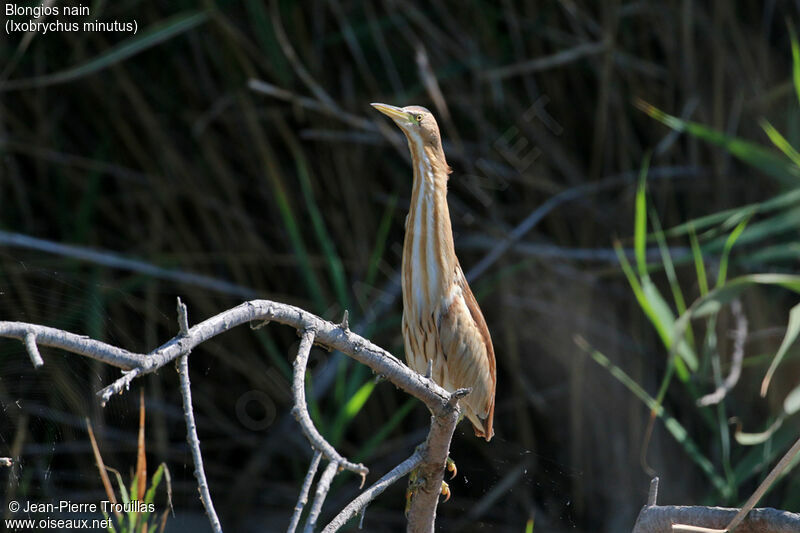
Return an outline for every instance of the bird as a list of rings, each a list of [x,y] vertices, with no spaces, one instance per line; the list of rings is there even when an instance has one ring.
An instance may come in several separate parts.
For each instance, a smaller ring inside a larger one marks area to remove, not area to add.
[[[428,376],[449,392],[468,387],[472,391],[460,402],[465,416],[471,422],[476,436],[490,441],[494,434],[493,424],[496,386],[496,360],[491,337],[484,317],[467,281],[456,255],[447,198],[447,184],[451,170],[446,161],[438,125],[432,113],[424,107],[413,105],[402,108],[382,103],[371,103],[375,109],[392,119],[406,137],[413,165],[413,180],[411,200],[406,222],[401,271],[403,303],[402,330],[407,364],[414,371]]]

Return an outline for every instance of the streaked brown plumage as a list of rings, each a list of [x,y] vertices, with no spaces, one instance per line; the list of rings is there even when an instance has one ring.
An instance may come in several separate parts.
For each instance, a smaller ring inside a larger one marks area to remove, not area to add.
[[[433,380],[449,391],[469,387],[473,391],[461,402],[465,414],[472,424],[476,435],[489,441],[493,435],[493,420],[496,379],[495,357],[490,335],[483,316],[466,280],[455,253],[447,199],[447,181],[450,170],[446,162],[436,121],[427,109],[417,106],[400,108],[383,104],[372,104],[376,109],[390,117],[404,133],[407,139],[413,162],[413,184],[410,210],[407,218],[402,263],[403,319],[402,324],[407,362],[414,371],[425,374],[430,361]]]

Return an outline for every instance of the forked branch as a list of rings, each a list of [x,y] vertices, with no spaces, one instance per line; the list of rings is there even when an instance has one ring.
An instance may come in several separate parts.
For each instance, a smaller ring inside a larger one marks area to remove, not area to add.
[[[318,484],[306,531],[313,530],[333,478],[343,468],[362,476],[362,486],[368,471],[365,466],[348,461],[331,446],[313,425],[305,401],[305,377],[309,352],[313,343],[340,351],[372,369],[377,374],[424,403],[432,414],[430,431],[426,440],[411,457],[396,467],[354,500],[324,529],[329,532],[336,531],[364,508],[387,487],[418,466],[422,483],[413,500],[409,518],[409,531],[432,532],[445,463],[453,433],[460,416],[458,400],[470,392],[462,389],[451,394],[430,379],[413,371],[393,355],[349,330],[346,323],[334,324],[297,307],[266,300],[253,300],[218,314],[189,328],[185,305],[178,303],[179,334],[148,354],[133,352],[83,336],[44,326],[19,322],[0,322],[0,337],[15,338],[24,343],[34,366],[43,364],[38,346],[58,348],[103,362],[122,369],[124,375],[97,393],[104,405],[113,395],[126,391],[134,379],[157,370],[178,359],[188,441],[192,451],[201,498],[214,531],[222,531],[216,515],[205,475],[193,413],[188,372],[188,357],[196,346],[239,325],[272,321],[293,327],[301,334],[301,341],[294,367],[293,389],[295,400],[293,411],[315,452],[288,530],[293,532],[298,525],[322,456],[329,462]]]

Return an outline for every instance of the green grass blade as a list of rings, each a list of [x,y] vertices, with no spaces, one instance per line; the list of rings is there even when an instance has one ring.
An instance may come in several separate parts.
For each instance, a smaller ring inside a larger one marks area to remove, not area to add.
[[[751,274],[732,279],[722,287],[716,288],[694,302],[687,311],[678,318],[672,331],[673,340],[680,339],[684,336],[689,323],[692,319],[705,317],[717,314],[721,310],[722,306],[730,302],[748,288],[758,285],[781,287],[796,293],[800,294],[800,276],[785,274]],[[672,354],[676,349],[674,342],[670,348]]]
[[[636,276],[619,243],[615,241],[614,245],[621,266],[639,304],[645,314],[653,325],[666,348],[670,349],[673,337],[672,332],[675,320],[673,314],[648,276],[640,281]],[[691,351],[685,341],[681,340],[678,352],[689,367],[694,371],[697,367],[697,359],[693,351]],[[682,381],[688,380],[689,376],[688,370],[682,361],[678,361],[675,366]]]
[[[166,465],[165,463],[161,463],[152,477],[150,486],[146,492],[144,501],[147,503],[154,503],[155,493],[160,483],[163,476]]]
[[[339,443],[349,422],[359,413],[372,393],[376,385],[376,380],[369,380],[361,385],[361,386],[349,399],[339,411],[332,425],[330,441],[335,446]]]
[[[744,206],[727,210],[697,218],[688,222],[672,227],[663,233],[668,237],[676,237],[689,234],[690,229],[701,230],[721,224],[725,227],[733,227],[744,219],[756,214],[765,214],[786,209],[800,202],[800,188],[777,195],[770,199],[760,203],[749,204]]]
[[[534,531],[534,518],[530,518],[526,523],[525,529],[525,533],[533,533]]]
[[[689,232],[692,252],[694,260],[697,275],[700,294],[701,296],[705,296],[708,292],[708,285],[707,276],[701,249],[698,242],[697,236],[693,228],[690,227]]]
[[[726,240],[721,258],[720,263],[716,286],[718,288],[724,285],[727,276],[727,272],[730,252],[733,246],[744,230],[749,220],[748,218],[739,223],[735,229],[731,233]]]
[[[9,81],[0,85],[0,92],[5,91],[42,87],[65,83],[79,79],[105,69],[190,30],[206,21],[209,16],[205,12],[192,11],[178,14],[158,23],[103,53],[91,60],[66,70],[32,78]]]
[[[359,389],[350,399],[345,405],[343,409],[345,416],[348,421],[355,417],[361,410],[370,396],[376,385],[376,381],[370,380],[362,385]]]
[[[782,134],[776,129],[765,119],[761,119],[760,122],[762,128],[775,146],[779,149],[796,165],[800,166],[800,155]]]
[[[781,234],[795,232],[800,225],[800,208],[795,207],[774,215],[754,223],[748,225],[736,241],[741,245],[753,243],[761,243]],[[713,253],[724,249],[727,236],[720,236],[710,241],[702,246],[702,250],[708,253]]]
[[[659,219],[655,210],[650,210],[650,216],[661,257],[665,272],[666,273],[677,311],[679,316],[683,314],[687,308],[681,287],[678,281],[672,258],[663,233]],[[687,340],[691,348],[695,345],[693,331],[690,325],[687,331]]]
[[[794,343],[800,333],[800,304],[797,304],[791,309],[786,333],[782,342],[762,382],[761,393],[762,397],[766,396],[768,388],[774,373],[786,354],[788,350]]]
[[[737,262],[746,265],[762,265],[773,264],[783,261],[795,261],[800,260],[800,243],[788,243],[765,247],[750,253],[745,257],[737,260]]]
[[[649,152],[645,157],[641,167],[636,195],[635,204],[634,239],[634,246],[635,254],[639,276],[643,278],[647,276],[646,253],[647,213],[646,188],[647,173],[650,157]]]
[[[800,44],[798,44],[798,39],[795,30],[794,25],[790,23],[789,26],[789,30],[793,63],[793,83],[798,100],[800,104]]]
[[[636,104],[642,111],[676,131],[682,131],[716,146],[724,149],[737,158],[770,176],[785,185],[797,186],[800,181],[800,168],[783,158],[761,146],[720,132],[698,123],[683,120],[679,118],[668,114],[645,102],[639,101]]]
[[[722,493],[727,492],[727,483],[716,471],[711,461],[703,455],[699,448],[683,426],[675,419],[666,413],[663,407],[621,368],[615,365],[603,354],[592,347],[583,338],[579,337],[575,341],[581,349],[592,357],[594,361],[605,369],[659,417],[663,420],[666,428],[672,436],[683,448],[686,453],[700,468],[707,476],[715,487]]]

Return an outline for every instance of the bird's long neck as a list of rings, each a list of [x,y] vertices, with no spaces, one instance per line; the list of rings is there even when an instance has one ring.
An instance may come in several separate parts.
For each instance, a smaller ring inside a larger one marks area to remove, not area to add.
[[[448,169],[441,148],[410,142],[409,146],[412,156],[414,176],[412,194],[405,235],[402,266],[404,309],[414,312],[418,317],[433,312],[445,290],[451,284],[457,261],[455,254],[449,211],[446,198]]]

